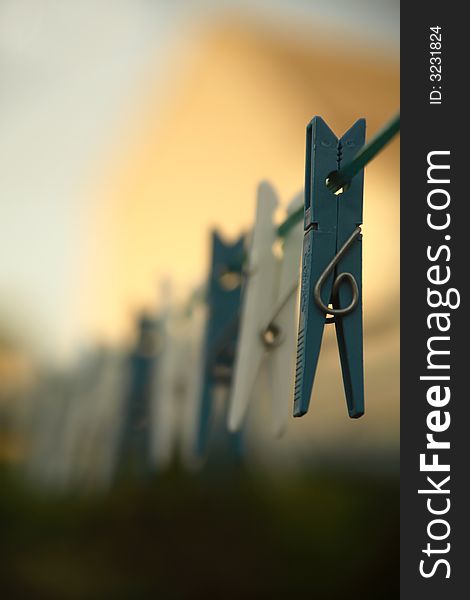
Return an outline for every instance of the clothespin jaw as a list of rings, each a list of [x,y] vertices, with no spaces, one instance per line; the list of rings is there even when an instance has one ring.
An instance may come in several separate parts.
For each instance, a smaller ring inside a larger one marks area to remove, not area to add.
[[[195,451],[198,456],[203,456],[206,447],[212,410],[212,397],[215,384],[221,384],[228,387],[231,381],[233,364],[238,333],[238,320],[241,296],[241,286],[245,240],[243,236],[233,244],[226,244],[217,233],[213,231],[212,238],[212,259],[207,291],[207,302],[208,310],[203,349],[203,373],[201,385],[200,406]]]
[[[307,127],[304,233],[301,280],[300,311],[297,346],[296,375],[294,394],[294,416],[303,416],[308,410],[327,314],[333,314],[336,330],[349,415],[354,418],[361,416],[364,411],[363,360],[362,341],[362,287],[361,283],[362,261],[361,237],[359,226],[362,222],[363,186],[363,174],[359,174],[335,196],[327,187],[326,182],[329,176],[340,169],[342,164],[351,159],[365,142],[365,121],[361,119],[339,140],[320,117],[315,117]]]

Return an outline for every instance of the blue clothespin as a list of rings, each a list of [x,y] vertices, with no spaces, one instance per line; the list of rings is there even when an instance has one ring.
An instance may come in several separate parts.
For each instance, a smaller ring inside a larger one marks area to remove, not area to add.
[[[138,337],[136,345],[129,357],[128,369],[129,377],[124,406],[124,420],[122,436],[121,461],[127,459],[129,454],[133,455],[133,459],[137,460],[139,470],[144,473],[148,471],[150,466],[150,405],[154,370],[156,364],[159,332],[158,327],[158,322],[154,319],[147,315],[142,315],[138,322]]]
[[[361,232],[363,201],[363,170],[334,195],[326,186],[328,178],[354,157],[365,142],[365,119],[360,119],[339,140],[320,117],[315,117],[307,127],[306,164],[303,255],[302,260],[300,314],[298,336],[296,374],[294,397],[294,416],[303,416],[308,410],[325,322],[335,322],[336,331],[349,416],[356,419],[364,414],[362,300],[362,237]]]
[[[202,456],[206,449],[212,410],[214,386],[218,384],[229,388],[231,381],[238,333],[242,272],[245,240],[243,236],[232,245],[224,243],[217,233],[213,231],[212,238],[212,260],[207,289],[207,319],[204,339],[202,369],[203,373],[201,385],[199,418],[197,426],[195,451],[198,456]]]

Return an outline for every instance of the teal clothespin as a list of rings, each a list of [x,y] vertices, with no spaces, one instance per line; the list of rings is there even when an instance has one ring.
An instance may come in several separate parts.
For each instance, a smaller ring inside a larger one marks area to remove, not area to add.
[[[128,358],[129,377],[124,406],[124,418],[120,458],[120,462],[125,461],[132,455],[132,459],[137,462],[137,468],[142,473],[148,473],[150,466],[150,406],[152,387],[152,381],[157,359],[158,338],[160,334],[158,322],[150,316],[143,314],[138,321],[138,337],[136,345]]]
[[[297,348],[296,375],[294,397],[294,416],[302,416],[308,411],[315,373],[325,324],[331,322],[335,324],[349,417],[356,418],[362,416],[364,411],[363,343],[362,312],[362,239],[361,231],[363,200],[363,174],[362,170],[335,193],[329,189],[328,183],[336,177],[342,166],[348,164],[355,157],[365,141],[365,119],[360,119],[339,140],[320,117],[315,117],[307,127],[306,168],[304,218],[304,236],[301,279],[300,313]]]
[[[207,290],[207,320],[205,332],[203,352],[203,372],[201,388],[200,407],[197,426],[195,451],[197,456],[202,456],[206,449],[209,433],[212,410],[214,386],[219,385],[229,389],[231,382],[238,333],[239,315],[241,299],[241,287],[245,240],[243,236],[232,245],[224,243],[217,233],[213,231],[212,238],[212,261]],[[232,436],[237,447],[239,438],[236,434],[226,434]]]

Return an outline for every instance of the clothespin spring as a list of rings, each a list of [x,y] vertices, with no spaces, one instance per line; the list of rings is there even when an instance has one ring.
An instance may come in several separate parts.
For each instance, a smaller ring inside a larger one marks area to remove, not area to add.
[[[334,322],[336,316],[344,316],[350,313],[356,308],[359,298],[359,292],[357,283],[353,275],[348,272],[343,272],[336,277],[333,284],[332,293],[333,305],[338,296],[339,287],[343,281],[348,281],[351,286],[352,292],[352,299],[349,305],[343,308],[334,308],[326,306],[321,297],[321,289],[329,275],[333,270],[355,241],[361,234],[361,228],[358,226],[330,262],[318,279],[314,289],[314,300],[317,305],[324,313],[333,315],[333,318],[326,318],[326,322],[330,323]]]

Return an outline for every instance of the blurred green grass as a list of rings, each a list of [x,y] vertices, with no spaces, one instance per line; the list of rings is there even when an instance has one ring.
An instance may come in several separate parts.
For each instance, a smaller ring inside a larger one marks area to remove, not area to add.
[[[211,470],[195,475],[183,474],[175,470],[143,483],[126,476],[111,490],[103,494],[47,494],[27,487],[16,474],[4,468],[0,472],[0,562],[0,597],[42,600],[110,599],[264,599],[289,598],[296,594],[303,598],[335,599],[352,598],[399,598],[399,486],[397,476],[371,474],[332,469],[307,475],[275,480],[241,466],[237,468]]]

